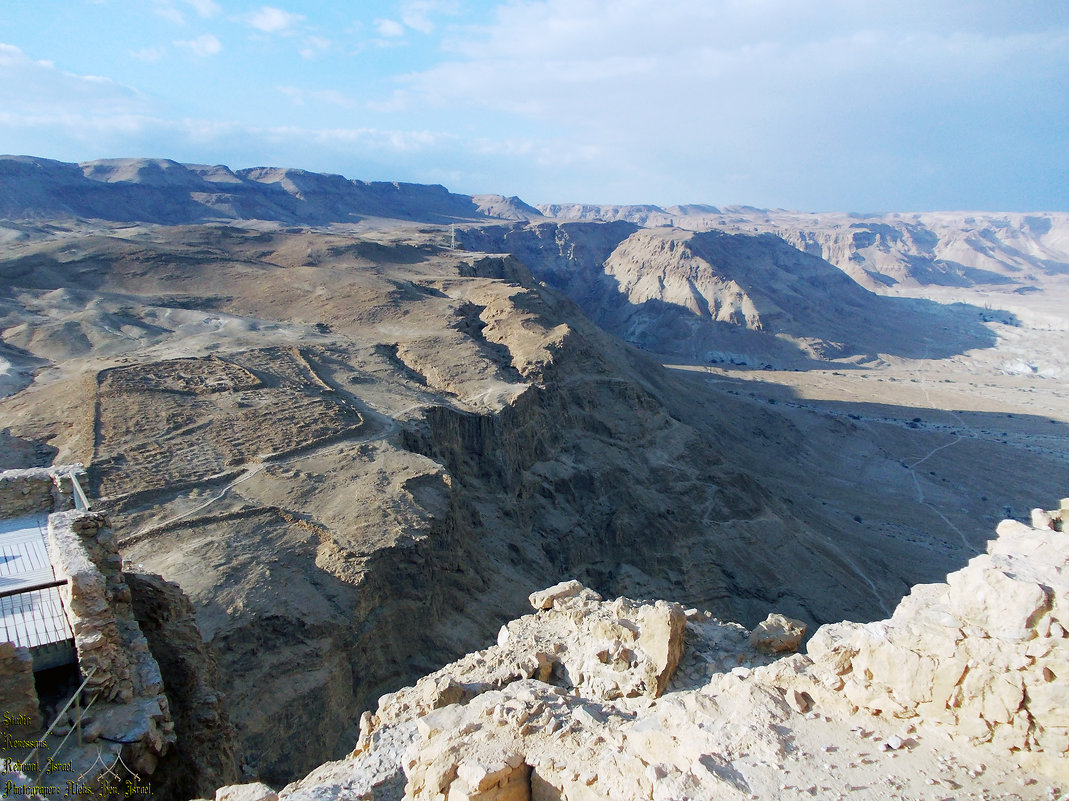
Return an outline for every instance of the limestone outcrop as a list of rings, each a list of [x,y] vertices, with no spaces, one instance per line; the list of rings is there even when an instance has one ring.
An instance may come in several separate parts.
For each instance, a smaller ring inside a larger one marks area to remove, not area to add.
[[[536,612],[503,626],[495,646],[467,656],[380,700],[377,712],[364,714],[358,746],[347,759],[325,765],[278,793],[282,801],[323,801],[334,798],[511,801],[515,799],[745,799],[790,797],[927,799],[931,791],[968,788],[1009,799],[1038,798],[1044,782],[1049,798],[1060,798],[1058,782],[1069,776],[1069,699],[1066,695],[1069,643],[1062,621],[1069,585],[1069,541],[1063,533],[1004,520],[989,548],[942,584],[917,586],[887,621],[824,625],[809,640],[808,654],[790,653],[802,635],[799,622],[773,614],[753,631],[663,602],[604,601],[576,581],[565,582],[530,596]]]
[[[821,627],[810,641],[807,648],[826,684],[838,689],[854,705],[876,714],[919,719],[946,727],[951,735],[976,743],[991,743],[1001,750],[1038,753],[1061,760],[1064,769],[1069,746],[1069,645],[1064,622],[1069,598],[1069,536],[1046,529],[1035,529],[1007,519],[998,526],[999,539],[989,543],[988,552],[972,559],[966,568],[948,576],[946,584],[919,585],[900,603],[891,619],[869,624],[844,623]]]

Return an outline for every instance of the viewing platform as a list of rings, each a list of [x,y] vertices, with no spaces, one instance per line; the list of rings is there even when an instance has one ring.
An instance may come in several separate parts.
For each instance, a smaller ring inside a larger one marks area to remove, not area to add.
[[[5,712],[4,736],[9,738],[0,772],[0,793],[34,796],[51,795],[72,785],[92,787],[98,778],[130,779],[148,795],[152,787],[141,780],[154,772],[159,760],[176,740],[160,670],[134,613],[132,593],[121,569],[122,563],[107,516],[91,507],[82,488],[85,472],[81,464],[0,471],[0,708]]]
[[[76,662],[77,658],[73,632],[64,610],[59,589],[66,580],[57,580],[49,557],[47,541],[47,514],[36,514],[13,519],[0,519],[0,639],[29,649],[35,672]]]
[[[85,473],[80,464],[52,468],[0,471],[0,640],[28,650],[34,673],[77,662],[75,634],[61,588],[68,584],[68,577],[54,568],[56,554],[50,553],[49,516],[55,512],[70,509],[88,511],[90,505],[77,477]]]

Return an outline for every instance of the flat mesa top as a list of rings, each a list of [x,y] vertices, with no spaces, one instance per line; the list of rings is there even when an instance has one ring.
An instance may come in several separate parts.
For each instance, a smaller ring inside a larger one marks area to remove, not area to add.
[[[0,520],[0,592],[27,588],[55,580],[46,544],[47,515],[35,515],[16,519]],[[50,588],[0,598],[0,639],[31,648],[71,639],[73,635],[62,609],[58,588]]]

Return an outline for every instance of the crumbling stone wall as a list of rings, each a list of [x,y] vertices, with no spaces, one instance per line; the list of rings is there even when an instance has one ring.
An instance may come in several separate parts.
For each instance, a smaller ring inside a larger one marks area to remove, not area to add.
[[[48,529],[50,555],[57,578],[67,578],[68,584],[60,588],[74,634],[79,664],[83,676],[96,669],[87,686],[89,694],[100,693],[101,701],[127,705],[136,704],[141,711],[138,722],[125,736],[124,758],[138,770],[152,774],[159,759],[175,740],[174,727],[159,668],[133,613],[131,592],[121,573],[122,560],[106,518],[102,513],[69,511],[50,515]]]
[[[70,475],[85,472],[79,463],[60,467],[7,470],[0,472],[0,518],[14,518],[34,514],[43,514],[74,508],[73,489]]]
[[[946,726],[952,736],[1009,750],[1040,752],[1057,759],[1069,758],[1069,575],[1069,534],[1005,520],[998,527],[999,538],[988,543],[988,552],[971,560],[967,567],[948,576],[945,584],[919,585],[900,603],[891,619],[868,624],[842,623],[821,627],[810,641],[807,648],[830,689],[842,692],[854,706],[878,714],[921,719]]]
[[[99,513],[72,512],[51,514],[48,527],[49,548],[56,577],[69,581],[60,591],[74,633],[79,662],[83,675],[95,668],[95,673],[89,681],[89,688],[103,693],[104,699],[124,703],[132,701],[134,692],[133,667],[125,649],[118,619],[123,610],[129,614],[130,594],[120,575],[121,562],[105,517]]]
[[[32,659],[28,649],[23,647],[16,647],[12,642],[0,643],[0,707],[4,714],[4,718],[0,723],[0,729],[6,733],[33,733],[41,730],[42,722],[34,679]]]

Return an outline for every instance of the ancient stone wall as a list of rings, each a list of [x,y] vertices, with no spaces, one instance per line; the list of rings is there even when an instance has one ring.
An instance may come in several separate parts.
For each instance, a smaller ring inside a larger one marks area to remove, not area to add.
[[[11,642],[0,643],[0,705],[5,716],[0,723],[3,732],[18,733],[30,733],[41,730],[41,720],[34,680],[32,659],[27,648],[17,647]]]
[[[80,464],[55,467],[8,470],[0,472],[0,518],[14,518],[34,514],[43,514],[74,508],[71,474],[85,472]]]
[[[88,687],[102,692],[107,700],[128,703],[134,698],[133,667],[124,646],[114,606],[129,608],[129,591],[119,576],[121,563],[104,516],[98,513],[71,512],[50,515],[48,528],[49,548],[56,577],[69,581],[60,591],[74,634],[79,663],[84,676],[95,670]]]
[[[945,584],[917,585],[888,620],[867,624],[841,623],[819,628],[807,646],[818,670],[827,669],[826,683],[846,696],[854,706],[879,714],[943,724],[952,736],[976,743],[990,743],[1001,750],[1043,753],[1052,758],[1069,757],[1069,619],[1069,535],[1046,528],[1032,528],[1007,519],[998,526],[999,538],[988,543],[988,552],[971,560],[966,568],[949,575]]]
[[[121,573],[122,561],[106,518],[102,513],[69,511],[50,515],[48,530],[50,552],[57,577],[69,580],[60,590],[74,634],[79,664],[83,677],[94,671],[88,681],[87,692],[100,694],[100,701],[122,705],[136,705],[141,711],[120,738],[128,744],[129,756],[139,770],[152,774],[158,760],[175,740],[174,729],[159,667],[152,655],[133,613],[130,590]]]

